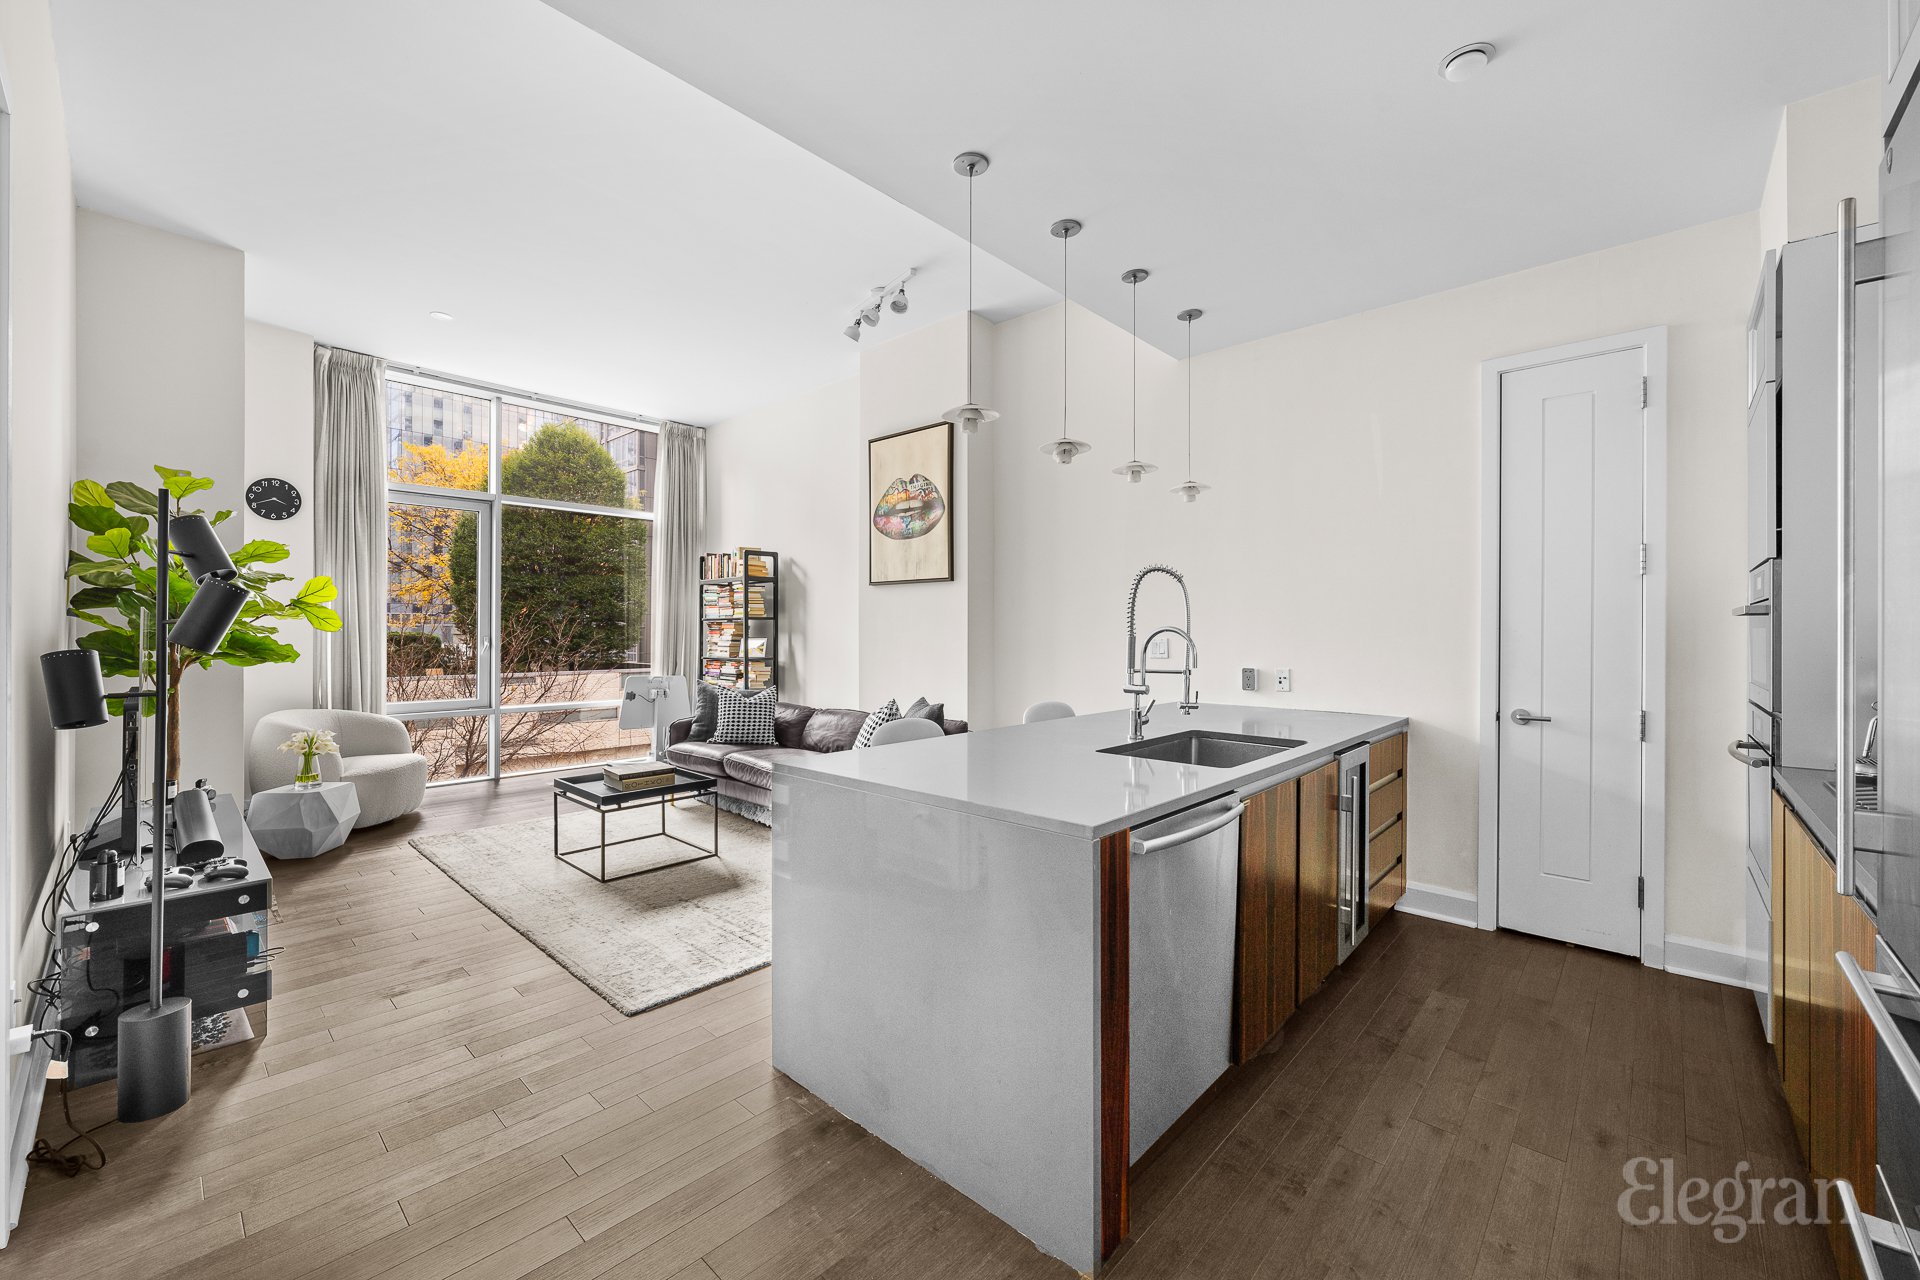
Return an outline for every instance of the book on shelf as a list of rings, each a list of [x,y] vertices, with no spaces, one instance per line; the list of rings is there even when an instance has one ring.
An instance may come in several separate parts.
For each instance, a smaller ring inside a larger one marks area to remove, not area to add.
[[[774,561],[770,555],[753,548],[740,548],[735,551],[708,553],[700,558],[700,576],[704,579],[741,578],[739,577],[770,579],[774,577]]]

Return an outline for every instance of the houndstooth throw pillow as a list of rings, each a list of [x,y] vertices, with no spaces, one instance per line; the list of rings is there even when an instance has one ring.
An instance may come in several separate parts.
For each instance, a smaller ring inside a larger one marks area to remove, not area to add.
[[[717,723],[711,741],[723,745],[772,746],[777,742],[775,736],[777,689],[769,687],[748,696],[738,690],[727,688],[718,689]]]
[[[882,725],[901,718],[901,713],[896,699],[889,699],[886,703],[869,715],[858,732],[854,745],[858,749],[870,747],[875,733]]]

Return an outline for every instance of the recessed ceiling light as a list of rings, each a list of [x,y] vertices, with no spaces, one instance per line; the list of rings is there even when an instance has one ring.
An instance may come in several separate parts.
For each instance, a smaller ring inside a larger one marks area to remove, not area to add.
[[[1490,43],[1478,42],[1453,51],[1444,58],[1439,67],[1439,74],[1450,82],[1462,82],[1477,76],[1490,63],[1496,48]]]
[[[443,311],[436,310],[429,312],[430,318],[440,321],[451,321],[453,318],[451,314]]]

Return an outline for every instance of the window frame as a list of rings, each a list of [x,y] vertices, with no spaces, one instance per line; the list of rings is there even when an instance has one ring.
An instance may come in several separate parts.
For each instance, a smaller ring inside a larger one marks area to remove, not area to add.
[[[384,382],[487,401],[487,488],[482,492],[385,480],[388,509],[396,501],[455,507],[477,512],[481,526],[479,616],[476,620],[476,683],[475,698],[386,703],[385,712],[406,722],[483,715],[487,721],[486,771],[470,776],[429,781],[432,788],[577,767],[561,765],[502,773],[500,754],[502,715],[619,708],[621,698],[502,705],[503,680],[498,669],[503,513],[506,508],[541,509],[653,522],[654,511],[504,494],[501,490],[501,425],[504,405],[658,433],[663,423],[643,416],[520,391],[492,384],[390,364]]]

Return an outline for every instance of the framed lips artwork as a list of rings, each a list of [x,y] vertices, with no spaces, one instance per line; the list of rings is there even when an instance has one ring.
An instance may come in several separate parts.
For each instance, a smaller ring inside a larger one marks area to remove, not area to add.
[[[953,424],[942,422],[869,440],[868,505],[869,581],[873,585],[950,580],[954,579]]]

